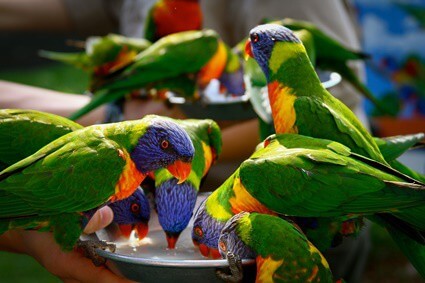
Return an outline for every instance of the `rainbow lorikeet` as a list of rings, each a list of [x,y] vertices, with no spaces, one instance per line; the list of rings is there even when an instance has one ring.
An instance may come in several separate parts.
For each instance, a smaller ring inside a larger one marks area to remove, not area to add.
[[[259,25],[250,31],[250,39],[247,43],[246,48],[247,54],[256,59],[264,73],[268,84],[268,91],[276,133],[295,133],[320,138],[335,140],[349,147],[355,152],[371,158],[382,163],[387,163],[380,152],[375,141],[350,109],[337,99],[332,96],[322,85],[307,55],[302,43],[291,30],[280,25],[273,24]]]
[[[56,241],[64,251],[74,247],[86,223],[83,212],[129,197],[149,173],[160,168],[165,167],[182,182],[190,173],[194,149],[189,137],[180,126],[159,116],[150,115],[138,120],[111,124],[95,125],[77,130],[58,138],[27,157],[0,172],[0,233],[14,228],[37,229],[43,231],[52,230]]]
[[[212,57],[217,51],[219,39],[218,35],[212,30],[205,30],[201,31],[189,31],[171,34],[162,38],[138,54],[130,64],[118,70],[111,74],[104,80],[95,86],[93,86],[93,99],[85,106],[71,115],[70,118],[74,120],[103,104],[115,101],[134,91],[153,83],[162,81],[184,75],[191,75],[195,76],[199,71]],[[188,89],[180,86],[179,89]],[[193,83],[190,79],[187,83]]]
[[[221,132],[219,126],[212,120],[207,119],[203,120],[189,119],[191,120],[173,120],[187,132],[191,139],[195,149],[195,154],[192,163],[192,169],[186,181],[178,185],[178,180],[166,170],[162,169],[157,170],[154,174],[155,184],[155,201],[159,222],[165,233],[169,249],[175,248],[176,243],[180,234],[187,226],[192,216],[197,197],[202,180],[205,177],[213,163],[218,157],[221,152],[222,145]]]
[[[148,13],[145,28],[144,37],[149,41],[154,42],[163,37],[174,33],[192,30],[200,30],[202,27],[202,17],[203,19],[201,8],[198,0],[158,0],[151,8]]]
[[[131,38],[116,34],[109,34],[105,36],[93,36],[88,38],[85,42],[83,47],[86,51],[70,53],[48,51],[42,50],[39,52],[40,56],[57,61],[72,65],[82,69],[90,75],[89,90],[94,90],[96,86],[102,84],[112,74],[133,62],[136,58],[137,54],[149,47],[152,43],[147,40],[142,38]]]
[[[192,237],[199,245],[202,254],[206,256],[216,256],[218,233],[229,218],[242,211],[301,217],[315,217],[335,219],[341,222],[363,216],[380,217],[388,212],[397,219],[397,224],[403,223],[408,235],[418,240],[416,233],[422,233],[423,229],[420,219],[412,215],[412,211],[420,208],[423,184],[385,165],[351,152],[350,149],[337,142],[290,134],[271,136],[248,160],[244,161],[234,174],[230,177],[202,203],[195,217]],[[321,238],[317,237],[317,245],[322,245]]]
[[[138,187],[132,195],[120,201],[113,202],[108,205],[113,211],[114,215],[113,222],[117,224],[123,236],[129,238],[133,230],[137,231],[137,236],[139,240],[144,238],[148,233],[149,229],[148,224],[150,217],[150,208],[149,201],[144,192],[142,188]]]
[[[255,213],[241,212],[229,219],[220,234],[218,248],[223,258],[227,258],[231,270],[231,274],[227,274],[220,272],[216,273],[224,280],[230,282],[239,282],[242,278],[242,271],[241,259],[246,258],[255,258],[257,269],[256,278],[255,282],[333,282],[333,277],[326,259],[298,228],[289,222],[278,217],[264,214]]]
[[[0,154],[1,170],[31,155],[44,146],[58,138],[70,132],[78,130],[84,127],[64,117],[44,112],[34,110],[18,109],[2,109],[0,112],[0,140],[1,144],[0,148],[1,152]],[[149,221],[150,214],[148,201],[142,190],[138,189],[128,198],[108,204],[114,213],[113,223],[117,223],[123,235],[128,237],[133,229],[137,230],[138,237],[141,239],[147,234],[148,230],[147,222]],[[96,208],[91,210],[83,212],[88,221],[98,209]]]

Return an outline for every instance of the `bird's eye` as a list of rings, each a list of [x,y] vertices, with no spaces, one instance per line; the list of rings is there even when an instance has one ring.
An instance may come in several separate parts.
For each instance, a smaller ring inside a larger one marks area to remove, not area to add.
[[[203,237],[203,233],[202,229],[198,226],[194,228],[194,231],[195,235],[201,238]]]
[[[161,148],[163,149],[167,149],[169,145],[169,142],[168,141],[164,139],[164,140],[161,141]]]
[[[259,41],[259,37],[257,33],[255,33],[251,35],[251,41],[255,43]]]
[[[219,248],[224,252],[228,251],[227,250],[226,244],[222,241],[220,241],[219,244]]]
[[[131,212],[136,214],[139,213],[140,209],[140,208],[139,204],[135,203],[134,203],[132,204],[131,205]]]

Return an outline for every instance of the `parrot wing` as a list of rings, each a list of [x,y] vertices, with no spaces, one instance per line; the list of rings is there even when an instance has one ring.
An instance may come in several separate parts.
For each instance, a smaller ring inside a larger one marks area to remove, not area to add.
[[[63,117],[48,113],[45,113],[33,110],[9,109],[0,110],[0,171],[14,163],[34,153],[41,148],[52,141],[72,131],[82,128],[82,126],[74,122]]]
[[[403,182],[389,173],[395,171],[390,168],[388,173],[328,150],[309,150],[297,148],[289,149],[268,145],[264,150],[263,154],[257,152],[256,156],[243,162],[240,168],[240,179],[250,194],[271,209],[279,213],[304,217],[325,216],[333,217],[349,213],[355,213],[366,214],[390,211],[395,209],[417,205],[423,201],[424,196],[422,191],[425,187],[421,184]],[[388,167],[381,165],[383,169]],[[359,158],[364,158],[355,154]]]
[[[365,129],[356,127],[355,123],[352,122],[350,114],[354,117],[353,113],[341,103],[326,103],[315,100],[314,98],[304,96],[296,99],[294,106],[296,114],[296,127],[306,129],[302,134],[308,136],[333,140],[337,141],[349,147],[352,151],[365,156],[370,157],[381,162],[385,163],[385,161],[381,155],[377,146],[374,146],[372,138],[369,141],[367,138],[368,134]],[[319,123],[323,125],[327,125],[334,130],[324,132],[321,127],[315,127],[311,126],[311,123]]]
[[[425,140],[424,141],[425,135],[424,133],[418,133],[416,134],[404,135],[388,137],[384,138],[374,138],[382,154],[387,161],[392,161],[399,157],[405,152],[413,147],[424,146]]]
[[[126,163],[119,155],[120,146],[115,142],[103,137],[101,132],[88,134],[83,130],[78,130],[62,137],[49,144],[30,156],[0,172],[0,218],[14,218],[35,215],[39,216],[60,213],[85,211],[103,204],[114,194],[117,183]]]

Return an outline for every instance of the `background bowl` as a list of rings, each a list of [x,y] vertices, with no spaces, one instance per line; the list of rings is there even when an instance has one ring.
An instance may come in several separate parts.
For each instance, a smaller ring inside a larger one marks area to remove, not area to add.
[[[95,233],[99,239],[111,241],[115,242],[117,246],[115,253],[98,249],[97,253],[107,259],[107,265],[114,273],[135,281],[147,283],[154,282],[224,282],[215,275],[217,270],[227,271],[228,267],[227,260],[210,260],[204,258],[193,244],[191,238],[192,226],[193,222],[190,222],[188,227],[182,232],[176,246],[176,250],[168,250],[165,235],[158,222],[157,216],[154,212],[148,225],[150,230],[146,238],[139,242],[124,240],[120,237],[116,226],[111,226],[103,230]],[[243,282],[254,282],[256,269],[255,260],[251,259],[245,259],[242,261],[244,268],[244,278]],[[209,193],[201,193],[198,197],[195,211],[200,203]]]

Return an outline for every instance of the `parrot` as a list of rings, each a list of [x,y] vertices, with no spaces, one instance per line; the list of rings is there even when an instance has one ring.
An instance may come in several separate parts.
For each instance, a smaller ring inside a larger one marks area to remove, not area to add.
[[[17,162],[0,172],[0,233],[16,228],[35,229],[42,231],[52,231],[57,244],[65,251],[71,250],[77,243],[86,223],[83,212],[124,199],[132,195],[147,174],[165,166],[181,183],[189,176],[194,151],[193,144],[185,131],[175,123],[155,115],[149,115],[139,120],[91,126],[76,130],[62,136],[44,146],[31,155]]]
[[[148,12],[144,32],[144,37],[149,41],[154,42],[165,36],[179,32],[191,30],[200,30],[202,27],[202,23],[203,17],[200,5],[198,0],[158,0],[151,8]]]
[[[0,171],[15,163],[31,155],[44,146],[58,138],[70,132],[84,128],[82,126],[64,117],[49,113],[34,110],[24,109],[2,109],[0,112]],[[138,238],[141,239],[148,233],[148,224],[150,213],[148,200],[141,189],[137,189],[131,196],[125,199],[109,204],[114,214],[113,222],[117,223],[123,235],[128,238],[133,229],[137,230]],[[98,208],[82,212],[86,217],[88,222]],[[137,212],[136,207],[139,207]]]
[[[351,148],[354,152],[365,156],[387,165],[374,139],[364,127],[351,110],[340,101],[331,95],[322,85],[307,55],[304,47],[299,38],[295,36],[293,32],[287,28],[276,24],[265,24],[253,28],[250,32],[250,39],[247,43],[245,49],[247,54],[256,59],[265,75],[268,83],[268,91],[276,133],[296,133],[309,136],[328,139],[337,141]]]
[[[418,233],[424,231],[420,215],[413,215],[421,206],[424,184],[401,173],[386,165],[352,152],[349,148],[337,142],[294,134],[280,134],[266,139],[261,147],[247,160],[217,189],[202,203],[196,213],[192,233],[193,240],[203,255],[217,258],[217,248],[218,234],[227,220],[235,214],[243,211],[285,216],[327,218],[344,221],[363,216],[383,217],[389,215],[398,220],[397,224],[401,224],[416,241],[424,241]]]
[[[94,36],[88,37],[84,43],[85,52],[69,53],[40,50],[39,55],[42,57],[72,65],[85,71],[90,75],[90,81],[89,90],[93,90],[95,86],[101,84],[110,75],[122,68],[132,63],[138,54],[142,51],[151,46],[151,42],[145,39],[128,37],[116,34],[109,34],[105,36]]]
[[[175,33],[190,30],[200,30],[202,27],[202,11],[198,0],[158,0],[152,7],[148,13],[145,29],[145,38],[149,41],[154,42],[163,37]],[[203,90],[212,79],[218,79],[221,84],[221,90],[223,93],[226,89],[231,95],[240,96],[244,94],[243,79],[243,68],[238,56],[221,40],[216,54],[199,73],[197,85]]]
[[[219,237],[218,248],[222,257],[228,260],[231,274],[226,274],[220,271],[216,272],[219,277],[228,282],[239,282],[243,277],[241,259],[248,258],[255,258],[257,270],[255,283],[266,282],[333,282],[333,277],[327,261],[321,253],[295,225],[281,218],[275,216],[257,213],[240,212],[228,220],[222,230]]]
[[[213,57],[217,50],[219,39],[217,33],[211,30],[204,30],[200,31],[190,31],[175,33],[162,38],[137,55],[134,59],[133,63],[116,71],[108,76],[107,80],[100,84],[94,87],[92,100],[82,108],[71,114],[70,119],[74,120],[94,109],[102,104],[118,100],[134,90],[144,87],[148,84],[185,74],[192,74],[196,75],[203,66]]]
[[[124,237],[129,238],[133,230],[136,230],[138,239],[143,239],[148,233],[149,229],[148,224],[150,217],[150,208],[149,201],[141,187],[138,187],[134,193],[128,197],[120,201],[113,202],[108,205],[112,210],[114,214],[113,223],[117,223],[121,233]]]
[[[219,127],[215,121],[207,119],[201,120],[190,119],[182,120],[171,119],[186,131],[190,137],[195,149],[195,154],[192,161],[192,169],[186,181],[178,185],[178,180],[165,169],[159,169],[154,172],[155,190],[154,190],[156,209],[158,216],[159,222],[165,233],[169,249],[174,249],[179,236],[187,226],[193,214],[193,211],[202,180],[205,177],[213,163],[218,157],[221,152],[222,145],[221,132]]]

